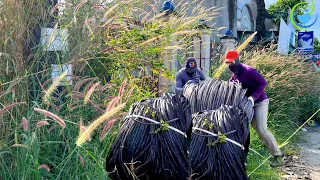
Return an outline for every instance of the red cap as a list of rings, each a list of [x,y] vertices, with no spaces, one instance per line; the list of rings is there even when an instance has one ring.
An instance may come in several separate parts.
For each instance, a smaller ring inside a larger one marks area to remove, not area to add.
[[[225,55],[225,63],[232,63],[239,55],[237,51],[235,50],[228,50]]]

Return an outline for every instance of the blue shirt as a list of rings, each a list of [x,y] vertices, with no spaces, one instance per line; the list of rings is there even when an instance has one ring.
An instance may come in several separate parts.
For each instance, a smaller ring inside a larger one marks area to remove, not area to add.
[[[182,91],[183,87],[188,81],[192,81],[197,83],[201,81],[199,80],[205,80],[205,77],[202,71],[198,68],[197,70],[192,76],[188,75],[185,69],[186,68],[181,68],[176,76],[176,93],[180,93]]]

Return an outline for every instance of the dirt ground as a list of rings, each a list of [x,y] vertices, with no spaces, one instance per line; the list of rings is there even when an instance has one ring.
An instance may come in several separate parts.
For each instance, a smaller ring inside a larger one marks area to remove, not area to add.
[[[320,127],[305,127],[306,131],[304,136],[302,140],[298,144],[300,150],[300,154],[296,155],[291,155],[286,157],[284,163],[286,164],[282,167],[278,169],[284,173],[282,180],[319,180],[320,180]]]

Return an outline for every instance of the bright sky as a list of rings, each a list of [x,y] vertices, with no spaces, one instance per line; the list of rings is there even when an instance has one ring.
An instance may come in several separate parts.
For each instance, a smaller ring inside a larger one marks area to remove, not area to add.
[[[314,0],[315,4],[315,12],[311,20],[309,21],[312,22],[314,21],[316,16],[315,14],[317,13],[318,17],[317,22],[310,28],[307,30],[314,31],[315,36],[319,39],[320,39],[320,0]],[[265,4],[267,9],[270,5],[271,4],[275,3],[278,0],[265,0]],[[311,0],[307,0],[307,2],[311,2]]]

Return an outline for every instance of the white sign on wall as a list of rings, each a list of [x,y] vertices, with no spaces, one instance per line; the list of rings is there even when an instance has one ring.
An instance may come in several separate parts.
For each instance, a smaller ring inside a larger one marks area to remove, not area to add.
[[[58,78],[63,72],[67,71],[67,74],[65,78],[63,79],[65,80],[60,81],[58,86],[62,86],[66,85],[66,81],[67,81],[69,85],[72,85],[71,74],[72,76],[72,65],[70,64],[65,65],[61,65],[51,64],[52,70],[51,76],[52,80],[53,83],[57,77]]]
[[[44,48],[45,51],[68,51],[68,41],[67,43],[68,30],[65,29],[65,30],[49,28],[42,28],[41,31],[41,44]]]

